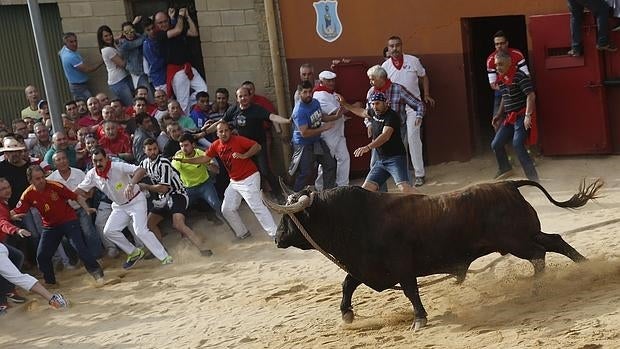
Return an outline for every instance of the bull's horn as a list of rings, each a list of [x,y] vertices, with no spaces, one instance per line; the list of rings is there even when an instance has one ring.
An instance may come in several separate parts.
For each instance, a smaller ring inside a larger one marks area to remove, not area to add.
[[[288,187],[284,181],[282,177],[279,177],[279,183],[283,193],[288,197],[290,195],[296,193]]]
[[[310,196],[306,195],[302,195],[296,203],[289,205],[282,205],[272,202],[263,191],[262,197],[263,195],[263,201],[265,205],[276,212],[280,214],[291,214],[299,212],[312,205],[313,199],[313,195]]]

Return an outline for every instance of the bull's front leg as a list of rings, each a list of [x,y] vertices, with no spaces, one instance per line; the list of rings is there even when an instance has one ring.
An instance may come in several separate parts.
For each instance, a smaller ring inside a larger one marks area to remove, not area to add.
[[[354,318],[354,313],[352,307],[352,296],[355,290],[361,283],[360,281],[356,279],[351,275],[347,274],[342,284],[342,298],[340,306],[343,321],[346,323],[351,323]]]
[[[418,286],[416,277],[412,281],[402,282],[401,281],[401,285],[406,296],[411,302],[413,306],[414,314],[414,321],[409,329],[418,330],[425,326],[427,322],[427,313],[425,310],[420,297],[419,292]]]

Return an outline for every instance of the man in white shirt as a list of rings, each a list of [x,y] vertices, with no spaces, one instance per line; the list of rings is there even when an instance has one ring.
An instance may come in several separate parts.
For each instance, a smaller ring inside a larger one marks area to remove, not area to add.
[[[321,137],[325,142],[329,148],[332,156],[336,159],[337,164],[336,173],[336,186],[349,186],[350,156],[347,147],[344,134],[345,122],[343,115],[343,110],[340,106],[340,103],[335,92],[336,80],[336,74],[331,71],[322,71],[319,75],[319,85],[315,87],[313,98],[319,101],[322,112],[330,117],[334,117],[334,127],[321,133]],[[323,190],[322,165],[319,165],[318,174],[315,185],[318,190]]]
[[[385,60],[382,66],[386,71],[390,80],[403,86],[413,94],[417,98],[434,107],[435,102],[430,94],[429,79],[424,68],[417,57],[410,55],[403,54],[402,49],[402,39],[397,36],[393,36],[388,39],[388,50],[390,58]],[[414,186],[422,186],[425,182],[425,175],[420,128],[422,124],[422,117],[417,115],[415,110],[407,106],[406,111],[407,116],[406,120],[407,142],[414,170],[415,177]],[[419,85],[419,79],[421,79],[424,93],[422,100]]]
[[[140,190],[137,183],[146,176],[146,169],[134,165],[118,162],[111,162],[104,149],[97,147],[90,153],[94,167],[86,174],[85,178],[78,186],[75,193],[82,194],[95,187],[102,191],[112,202],[112,212],[104,228],[104,235],[113,242],[128,255],[127,261],[123,264],[123,268],[130,269],[141,259],[145,256],[145,252],[140,248],[135,247],[123,234],[122,230],[132,221],[136,237],[150,250],[152,254],[164,264],[171,264],[173,261],[155,235],[147,228],[147,205],[145,196]]]
[[[83,180],[85,176],[84,172],[76,168],[70,167],[67,155],[64,150],[58,150],[52,157],[56,170],[49,175],[46,179],[61,183],[73,191],[74,191]],[[91,216],[74,201],[68,201],[69,205],[75,210],[78,217],[81,229],[84,235],[85,242],[88,249],[94,257],[98,259],[102,257],[102,244],[101,237],[97,233]]]

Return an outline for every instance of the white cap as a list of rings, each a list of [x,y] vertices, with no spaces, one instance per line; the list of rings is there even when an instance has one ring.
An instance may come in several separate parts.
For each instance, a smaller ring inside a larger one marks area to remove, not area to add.
[[[326,70],[327,71],[322,71],[319,75],[319,79],[324,80],[329,80],[334,79],[336,78],[336,74],[334,72]]]

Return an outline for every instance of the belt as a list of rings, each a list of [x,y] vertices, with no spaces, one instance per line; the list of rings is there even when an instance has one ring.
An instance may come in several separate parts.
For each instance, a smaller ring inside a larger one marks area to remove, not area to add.
[[[136,192],[132,198],[131,198],[126,202],[122,204],[119,205],[125,205],[129,203],[140,194],[140,191],[139,191],[137,192]]]

